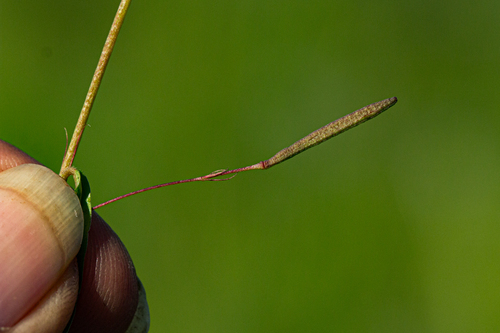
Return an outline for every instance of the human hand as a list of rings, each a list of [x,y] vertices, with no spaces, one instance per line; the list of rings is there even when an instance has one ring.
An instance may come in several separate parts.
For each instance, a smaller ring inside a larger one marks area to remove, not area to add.
[[[122,333],[126,332],[134,316],[138,303],[138,281],[132,261],[125,247],[118,237],[99,215],[93,212],[80,295],[78,297],[78,270],[75,259],[63,273],[60,267],[54,264],[53,254],[46,250],[46,245],[56,240],[52,236],[49,240],[44,233],[37,233],[28,227],[23,231],[15,221],[29,221],[35,225],[44,223],[43,217],[30,215],[30,209],[23,206],[7,212],[2,211],[2,200],[8,200],[9,193],[0,189],[0,332],[5,327],[10,327],[9,332],[63,332],[76,303],[76,312],[70,332],[111,332]],[[0,172],[25,163],[41,164],[14,146],[0,140]]]

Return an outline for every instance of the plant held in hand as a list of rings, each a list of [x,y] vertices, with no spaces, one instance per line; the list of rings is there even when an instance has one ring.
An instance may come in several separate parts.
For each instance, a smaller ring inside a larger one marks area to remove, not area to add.
[[[0,188],[18,193],[19,197],[29,202],[39,214],[47,217],[48,225],[42,230],[54,232],[65,255],[59,261],[60,269],[53,277],[54,284],[76,256],[80,273],[80,287],[82,282],[85,255],[92,211],[90,200],[90,187],[84,175],[73,167],[73,162],[96,96],[99,86],[131,0],[122,0],[102,52],[101,56],[74,132],[63,160],[59,176],[42,166],[29,164],[19,166],[0,173]],[[300,153],[375,117],[391,107],[397,102],[397,98],[393,97],[369,105],[330,123],[306,136],[268,159],[249,166],[230,170],[225,169],[216,171],[204,176],[171,182],[150,187],[120,196],[92,208],[96,209],[115,201],[149,190],[177,184],[199,181],[219,181],[231,179],[236,173],[252,170],[264,170],[291,158]],[[149,328],[149,314],[144,290],[139,280],[139,301],[134,319],[127,332],[147,332]],[[65,181],[71,174],[75,180],[75,194]],[[64,332],[70,332],[72,319],[69,320]],[[6,323],[11,324],[20,318],[10,318]],[[0,269],[8,264],[0,262]],[[48,290],[38,290],[42,295]]]

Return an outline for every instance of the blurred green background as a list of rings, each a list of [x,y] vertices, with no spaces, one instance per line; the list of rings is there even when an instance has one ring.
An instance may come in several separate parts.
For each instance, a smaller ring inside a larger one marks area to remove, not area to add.
[[[95,204],[134,190],[160,183],[203,175],[218,169],[242,167],[263,160],[314,130],[365,105],[396,95],[400,101],[382,116],[269,170],[244,173],[230,181],[186,184],[148,192],[98,210],[126,244],[147,291],[151,315],[151,332],[498,332],[500,328],[500,172],[500,125],[498,84],[500,72],[500,1],[322,1],[133,1],[100,90],[75,163],[90,179]],[[65,149],[64,127],[72,131],[119,1],[60,1],[0,1],[0,138],[17,146],[57,171]]]

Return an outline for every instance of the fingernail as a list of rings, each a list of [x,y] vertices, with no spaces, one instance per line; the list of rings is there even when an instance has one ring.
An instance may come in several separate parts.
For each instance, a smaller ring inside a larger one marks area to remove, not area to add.
[[[0,173],[0,327],[8,327],[14,324],[35,305],[56,282],[66,268],[76,255],[81,245],[83,230],[83,213],[77,196],[64,180],[49,169],[40,165],[30,164],[23,164]]]

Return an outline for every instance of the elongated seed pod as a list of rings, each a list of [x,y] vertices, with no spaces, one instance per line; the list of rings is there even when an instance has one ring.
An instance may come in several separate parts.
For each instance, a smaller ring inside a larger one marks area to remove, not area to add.
[[[298,154],[323,142],[375,117],[391,107],[397,102],[397,97],[393,97],[369,105],[349,114],[330,123],[315,131],[288,147],[280,151],[268,160],[261,162],[261,169],[265,169],[282,162]]]

